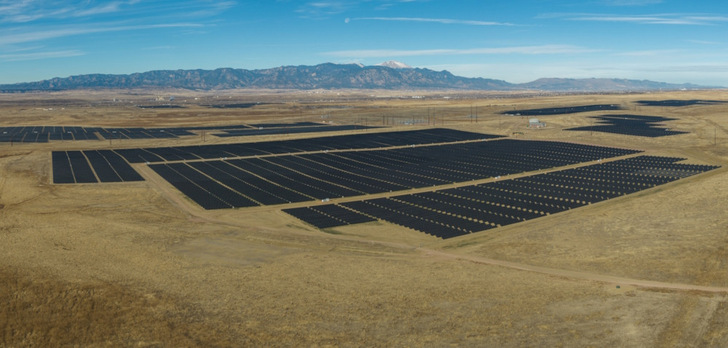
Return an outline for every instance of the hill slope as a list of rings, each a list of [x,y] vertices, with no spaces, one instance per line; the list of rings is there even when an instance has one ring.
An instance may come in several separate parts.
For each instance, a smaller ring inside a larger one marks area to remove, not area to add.
[[[389,64],[373,66],[363,66],[355,64],[340,64],[327,63],[313,66],[285,66],[268,69],[252,70],[225,68],[210,70],[161,70],[130,74],[92,74],[50,79],[42,81],[4,85],[0,85],[0,91],[9,92],[20,91],[64,90],[106,88],[112,89],[151,88],[175,88],[204,90],[250,88],[275,89],[449,89],[474,90],[533,90],[556,91],[613,91],[708,88],[690,84],[672,84],[642,80],[606,79],[541,79],[523,84],[512,84],[502,80],[459,77],[447,71],[436,71],[418,68],[392,68]]]

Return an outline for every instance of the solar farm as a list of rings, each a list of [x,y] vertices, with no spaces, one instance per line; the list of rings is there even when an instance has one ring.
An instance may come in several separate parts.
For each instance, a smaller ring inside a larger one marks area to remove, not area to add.
[[[623,110],[621,106],[616,104],[599,104],[595,105],[585,105],[561,107],[549,108],[527,109],[504,111],[500,113],[507,115],[528,116],[541,116],[558,115],[578,113],[594,111]]]
[[[603,115],[592,117],[598,120],[595,125],[578,127],[566,129],[572,131],[591,131],[612,133],[646,137],[659,137],[682,134],[687,132],[672,130],[663,124],[674,119],[654,116],[632,115]]]
[[[549,141],[504,139],[500,136],[436,128],[419,131],[406,131],[270,142],[183,147],[53,152],[53,180],[55,184],[139,181],[144,180],[128,163],[143,163],[203,209],[224,209],[323,201],[386,193],[392,193],[391,197],[350,201],[344,203],[283,209],[287,213],[317,228],[327,228],[380,220],[445,239],[508,225],[629,194],[718,168],[719,166],[679,164],[684,158],[638,156],[612,161],[607,160],[636,154],[641,151]],[[459,184],[545,170],[550,172],[481,184],[410,194],[393,195],[402,191]],[[561,170],[555,168],[583,165],[577,168]],[[601,163],[584,165],[596,161]]]
[[[51,141],[100,140],[145,139],[167,139],[198,135],[192,131],[211,131],[212,135],[219,137],[268,135],[285,134],[331,132],[346,130],[365,129],[370,127],[355,125],[331,125],[309,122],[299,122],[297,123],[273,124],[225,125],[221,126],[176,127],[162,128],[117,128],[66,126],[22,126],[0,127],[0,142],[29,143],[45,143]]]
[[[639,156],[629,159],[536,175],[515,179],[415,194],[411,194],[330,205],[283,210],[319,228],[333,227],[370,221],[375,218],[443,238],[451,238],[520,222],[625,195],[717,168],[713,166],[675,165],[679,158]]]
[[[728,130],[725,125],[725,97],[720,91],[600,95],[464,95],[433,92],[409,99],[393,92],[377,98],[354,91],[340,95],[315,93],[215,95],[192,91],[160,106],[152,102],[159,95],[105,95],[28,101],[32,96],[0,96],[0,187],[0,256],[5,287],[43,284],[38,297],[83,304],[47,309],[55,314],[104,307],[110,318],[95,318],[94,327],[123,327],[137,337],[127,342],[166,342],[180,330],[197,341],[181,340],[179,345],[263,345],[272,338],[295,345],[365,345],[368,341],[400,346],[561,344],[591,346],[609,342],[615,345],[721,345],[728,342],[723,323],[728,314],[726,265]],[[47,305],[12,306],[12,317],[23,318],[23,308],[43,308]],[[531,116],[538,116],[544,127],[528,128]],[[88,330],[72,327],[64,332],[85,335]],[[704,332],[712,341],[699,341],[694,332]],[[105,342],[122,342],[106,334]]]

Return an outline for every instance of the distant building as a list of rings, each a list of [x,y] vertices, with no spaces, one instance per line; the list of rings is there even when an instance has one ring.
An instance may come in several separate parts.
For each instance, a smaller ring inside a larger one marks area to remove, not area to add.
[[[540,122],[539,119],[535,118],[530,118],[529,121],[528,127],[531,128],[542,128],[546,126],[547,125],[543,122]]]

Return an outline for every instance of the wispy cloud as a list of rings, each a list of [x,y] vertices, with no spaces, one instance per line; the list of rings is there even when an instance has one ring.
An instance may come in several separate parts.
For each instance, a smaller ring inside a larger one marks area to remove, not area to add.
[[[326,1],[321,1],[309,2],[301,6],[296,12],[300,14],[301,16],[309,18],[320,18],[340,14],[354,7],[357,3],[350,1],[343,1],[330,0]]]
[[[426,2],[430,0],[318,0],[316,1],[310,1],[300,5],[296,11],[301,16],[307,18],[324,18],[344,13],[351,10],[364,8],[382,11],[388,10],[399,4],[405,4],[419,2]]]
[[[0,13],[16,12],[23,8],[25,8],[33,0],[0,0]]]
[[[181,0],[176,2],[140,0],[112,0],[106,1],[86,0],[0,0],[0,59],[4,61],[15,61],[45,59],[84,55],[84,52],[66,47],[60,47],[56,44],[63,38],[102,33],[115,33],[135,31],[156,31],[175,28],[181,29],[200,28],[211,25],[210,19],[236,6],[238,2],[231,0]],[[45,49],[29,46],[47,45],[53,49]],[[80,39],[75,48],[85,46]]]
[[[42,19],[84,17],[117,12],[121,10],[122,6],[136,4],[140,0],[119,1],[115,1],[100,5],[96,5],[90,1],[80,1],[56,2],[40,0],[22,0],[18,1],[8,0],[4,0],[0,5],[0,22],[11,23],[24,23],[36,21]]]
[[[582,78],[594,78],[592,77],[643,79],[678,83],[689,82],[710,85],[720,85],[724,84],[725,79],[721,77],[728,73],[728,65],[721,63],[689,64],[681,65],[664,65],[651,62],[614,65],[582,61],[557,61],[550,63],[528,66],[522,64],[512,63],[448,64],[422,66],[435,70],[448,70],[456,75],[472,77],[485,77],[501,79],[511,82],[519,83],[532,81],[538,78],[547,77]]]
[[[672,49],[670,50],[652,50],[632,51],[615,53],[614,55],[618,56],[639,57],[653,57],[666,56],[670,56],[681,53],[681,51]]]
[[[209,17],[217,15],[230,9],[236,6],[238,2],[232,1],[216,1],[214,2],[210,2],[203,7],[198,7],[186,13],[188,17],[192,18]]]
[[[0,23],[25,23],[34,21],[43,18],[59,16],[69,11],[67,6],[62,7],[52,6],[44,6],[35,0],[0,0]]]
[[[597,50],[569,45],[540,45],[538,46],[524,46],[510,47],[488,48],[454,49],[438,49],[416,50],[393,50],[389,49],[367,50],[348,50],[327,52],[323,55],[345,58],[372,58],[395,57],[427,56],[450,55],[479,55],[512,54],[535,55],[566,54],[589,53],[599,51]]]
[[[62,58],[80,56],[86,53],[76,50],[64,50],[62,51],[54,51],[40,52],[22,53],[0,54],[0,61],[23,61],[44,59],[57,58]]]
[[[659,4],[663,2],[663,0],[602,0],[602,4],[609,6],[641,6],[654,5]]]
[[[116,1],[106,4],[86,9],[83,9],[73,13],[73,16],[77,17],[81,17],[98,15],[102,14],[113,13],[121,11],[123,5],[133,5],[139,2],[138,0],[132,1]]]
[[[647,68],[645,69],[649,71],[668,72],[677,72],[700,73],[715,73],[719,72],[723,73],[728,72],[728,65],[726,64],[717,63],[715,64],[689,65],[680,65],[664,66]]]
[[[647,24],[678,25],[714,25],[728,21],[728,16],[718,16],[695,14],[660,14],[638,15],[624,15],[602,14],[566,14],[564,15],[556,15],[564,17],[569,20],[580,21],[605,22],[619,22],[624,23]]]
[[[64,28],[57,28],[45,30],[34,31],[19,33],[10,33],[0,37],[0,45],[20,44],[25,43],[57,38],[104,32],[115,32],[154,29],[170,28],[191,27],[201,27],[204,25],[193,23],[174,23],[170,24],[159,24],[147,25],[125,26],[83,26]]]
[[[705,45],[720,45],[721,43],[716,41],[698,40],[688,40],[688,42],[696,44]]]
[[[57,20],[86,17],[92,18],[112,14],[118,17],[128,17],[129,20],[148,19],[162,16],[166,17],[172,14],[179,16],[187,16],[191,14],[202,17],[215,15],[236,5],[236,1],[228,0],[187,0],[166,3],[162,2],[135,0],[122,0],[103,2],[99,5],[96,1],[84,0],[56,1],[48,0],[0,0],[0,23],[27,23],[42,20]]]
[[[364,17],[360,18],[352,18],[349,20],[382,21],[409,22],[419,22],[430,23],[449,24],[470,25],[477,26],[512,26],[515,24],[501,22],[487,21],[465,20],[456,19],[434,18],[403,17]]]

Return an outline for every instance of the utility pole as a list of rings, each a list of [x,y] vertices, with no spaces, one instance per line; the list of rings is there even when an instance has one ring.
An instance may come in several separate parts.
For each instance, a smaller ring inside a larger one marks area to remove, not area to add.
[[[590,128],[590,136],[593,136],[594,121],[592,118]]]

